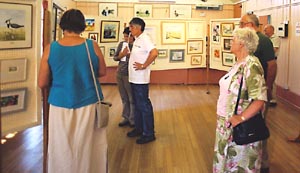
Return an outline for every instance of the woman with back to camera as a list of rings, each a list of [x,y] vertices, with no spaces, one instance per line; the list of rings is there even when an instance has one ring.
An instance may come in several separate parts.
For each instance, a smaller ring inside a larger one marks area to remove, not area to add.
[[[259,39],[255,31],[249,28],[237,28],[233,33],[233,40],[231,44],[231,52],[236,56],[237,61],[229,71],[219,80],[220,89],[220,93],[217,105],[217,123],[215,145],[214,150],[213,171],[214,173],[235,172],[241,172],[256,173],[260,171],[262,146],[261,141],[251,143],[244,145],[237,145],[232,139],[232,132],[234,127],[243,122],[246,121],[252,117],[258,112],[263,109],[264,105],[267,100],[267,89],[265,83],[263,69],[257,57],[253,55],[257,47]],[[238,106],[237,115],[234,115],[234,110],[236,105],[241,79],[243,79],[243,83],[241,91],[241,97]]]
[[[38,80],[38,87],[43,88],[50,87],[50,91],[48,101],[50,105],[49,114],[49,136],[47,162],[48,173],[103,173],[107,171],[107,151],[106,128],[99,129],[95,128],[95,104],[98,100],[92,75],[95,75],[97,78],[106,75],[106,65],[102,54],[96,42],[92,40],[87,40],[79,36],[85,29],[85,19],[81,11],[74,9],[70,9],[63,14],[60,21],[60,27],[63,31],[64,37],[61,39],[52,43],[46,47],[42,56]],[[92,74],[89,63],[87,48],[88,47],[95,74]],[[100,98],[103,99],[102,90],[98,81],[97,86],[100,93]]]

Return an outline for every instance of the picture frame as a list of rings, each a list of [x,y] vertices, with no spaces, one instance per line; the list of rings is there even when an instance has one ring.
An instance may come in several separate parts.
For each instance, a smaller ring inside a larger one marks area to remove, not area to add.
[[[0,49],[10,49],[27,48],[31,48],[32,46],[32,5],[30,4],[23,4],[3,2],[0,2],[1,9],[0,10],[0,18],[5,23],[1,25],[4,27],[0,27]]]
[[[203,22],[188,22],[187,25],[188,25],[187,30],[188,30],[187,35],[187,39],[203,39],[205,36],[205,29],[204,25],[205,26]]]
[[[226,52],[222,52],[222,65],[224,66],[231,67],[235,64],[236,60],[235,55],[231,53]]]
[[[168,49],[158,49],[158,54],[157,58],[164,58],[168,57]]]
[[[192,10],[191,5],[170,5],[170,18],[191,18]]]
[[[7,114],[15,112],[24,111],[26,107],[26,100],[27,88],[17,88],[19,89],[5,90],[1,91],[0,106],[1,104],[1,114]]]
[[[113,58],[116,52],[117,48],[118,47],[110,47],[109,50],[109,58]]]
[[[221,23],[221,32],[223,37],[231,37],[232,35],[232,33],[234,29],[234,23]]]
[[[187,43],[187,54],[202,54],[203,52],[203,40],[188,40]]]
[[[201,65],[202,63],[202,55],[192,55],[191,58],[191,65]]]
[[[163,22],[165,21],[161,22],[161,26],[162,30],[161,34],[162,34],[161,40],[162,44],[184,44],[186,43],[186,39],[185,34],[186,36],[185,22]]]
[[[117,17],[118,10],[118,6],[117,3],[99,3],[99,16],[102,17]]]
[[[88,32],[88,38],[94,40],[98,43],[98,40],[99,34],[94,32],[90,32],[89,34]]]
[[[220,44],[221,40],[220,25],[220,23],[212,23],[211,32],[211,37],[212,35],[211,40],[211,42],[215,44]]]
[[[100,38],[100,42],[103,43],[113,42],[117,42],[119,41],[119,37],[120,21],[113,21],[107,20],[103,20],[101,21]]]
[[[151,18],[152,16],[152,5],[150,4],[135,4],[134,7],[134,16],[136,17],[147,18]]]
[[[222,48],[224,52],[225,51],[230,52],[231,46],[231,42],[233,38],[231,37],[224,37],[226,38],[222,38],[222,46],[223,44]]]
[[[95,27],[95,19],[85,19],[85,22],[86,26],[85,31],[94,31]]]
[[[27,59],[25,58],[19,58],[15,59],[1,59],[0,62],[0,82],[1,84],[6,83],[17,82],[24,81],[26,80],[27,64]]]
[[[184,62],[185,56],[185,50],[183,49],[171,49],[169,55],[170,62]]]
[[[221,62],[222,61],[222,57],[221,48],[219,47],[211,47],[211,57],[213,61]]]

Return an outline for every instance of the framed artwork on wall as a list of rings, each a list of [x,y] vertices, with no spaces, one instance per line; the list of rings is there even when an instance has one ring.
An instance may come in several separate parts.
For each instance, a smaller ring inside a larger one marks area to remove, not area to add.
[[[191,14],[192,8],[191,10],[191,5],[170,5],[170,18],[191,18]]]
[[[135,4],[134,7],[134,16],[136,17],[147,18],[152,17],[152,5],[148,4]]]
[[[117,17],[117,3],[99,3],[99,16],[104,17]]]
[[[203,52],[203,40],[188,40],[187,43],[187,54],[202,54]]]
[[[95,27],[95,19],[85,19],[86,26],[85,31],[94,31]]]
[[[213,61],[221,62],[222,58],[221,56],[222,56],[221,52],[221,48],[217,47],[211,47],[211,56]]]
[[[1,70],[0,77],[0,83],[7,83],[14,82],[25,81],[26,79],[27,63],[27,59],[25,58],[20,58],[16,59],[4,59],[0,60],[0,72]]]
[[[202,63],[202,55],[192,55],[191,58],[191,65],[201,65]]]
[[[162,36],[162,44],[185,44],[186,40],[185,35],[185,23],[183,22],[161,22],[161,24],[162,32],[161,30]]]
[[[201,39],[205,37],[205,30],[204,26],[205,26],[203,22],[188,22],[187,25],[188,25],[187,34],[187,38],[190,39]]]
[[[221,23],[221,32],[223,37],[231,37],[232,35],[232,33],[234,29],[234,23]]]
[[[31,48],[32,46],[32,5],[28,4],[22,4],[12,3],[0,2],[0,18],[3,22],[0,26],[0,49],[5,49],[26,48]]]
[[[166,58],[168,55],[168,50],[166,49],[158,49],[158,56],[156,57],[161,58]]]
[[[184,62],[185,50],[183,49],[172,49],[171,51],[170,49],[170,55],[169,53],[170,57],[169,55],[170,59],[170,62]]]
[[[94,40],[98,43],[98,39],[99,35],[100,34],[91,32],[89,33],[88,34],[88,38]]]
[[[223,38],[222,39],[223,51],[225,51],[230,52],[231,46],[231,42],[233,38],[231,37],[225,37]]]
[[[212,43],[216,44],[220,44],[220,24],[218,23],[212,23],[212,25],[211,30],[212,28],[211,33],[212,38],[211,39]]]
[[[119,35],[120,21],[109,21],[103,20],[101,21],[101,25],[100,36],[101,34],[100,41],[101,43],[112,42],[118,42],[119,38]]]
[[[113,58],[116,52],[117,48],[115,47],[110,47],[109,50],[109,58]]]
[[[226,66],[231,67],[235,64],[236,60],[235,55],[231,53],[226,52],[222,52],[222,62],[223,66]]]
[[[20,89],[6,90],[1,91],[0,106],[1,104],[1,114],[6,114],[25,110],[25,108],[26,102],[25,104],[26,99],[26,95],[27,89],[25,88],[18,88]]]

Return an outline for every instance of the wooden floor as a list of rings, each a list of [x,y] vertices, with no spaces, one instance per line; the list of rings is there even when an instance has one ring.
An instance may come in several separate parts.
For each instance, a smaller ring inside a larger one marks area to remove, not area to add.
[[[104,85],[103,87],[105,98],[113,103],[110,122],[108,129],[109,156],[109,167],[110,173],[211,173],[212,169],[213,147],[214,143],[216,119],[216,106],[218,94],[218,86],[195,85],[150,85],[150,96],[154,108],[155,118],[155,128],[157,141],[143,145],[135,144],[135,139],[126,137],[126,133],[131,129],[129,127],[123,128],[118,127],[118,124],[121,119],[121,102],[116,85]],[[277,107],[269,109],[267,122],[271,132],[271,136],[269,140],[270,168],[272,173],[300,173],[300,144],[289,143],[285,141],[288,136],[295,136],[299,133],[300,127],[300,112],[279,101]],[[18,134],[15,138],[10,140],[2,146],[2,164],[1,171],[4,173],[38,173],[42,172],[42,127],[38,126],[27,130]]]

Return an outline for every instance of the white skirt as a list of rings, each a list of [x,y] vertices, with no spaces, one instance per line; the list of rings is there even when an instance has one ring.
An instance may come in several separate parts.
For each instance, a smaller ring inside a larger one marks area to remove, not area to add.
[[[106,128],[100,128],[102,129],[95,128],[95,103],[87,106],[76,109],[68,109],[51,105],[50,104],[49,119],[48,158],[48,173],[103,173],[107,172],[107,143]]]

